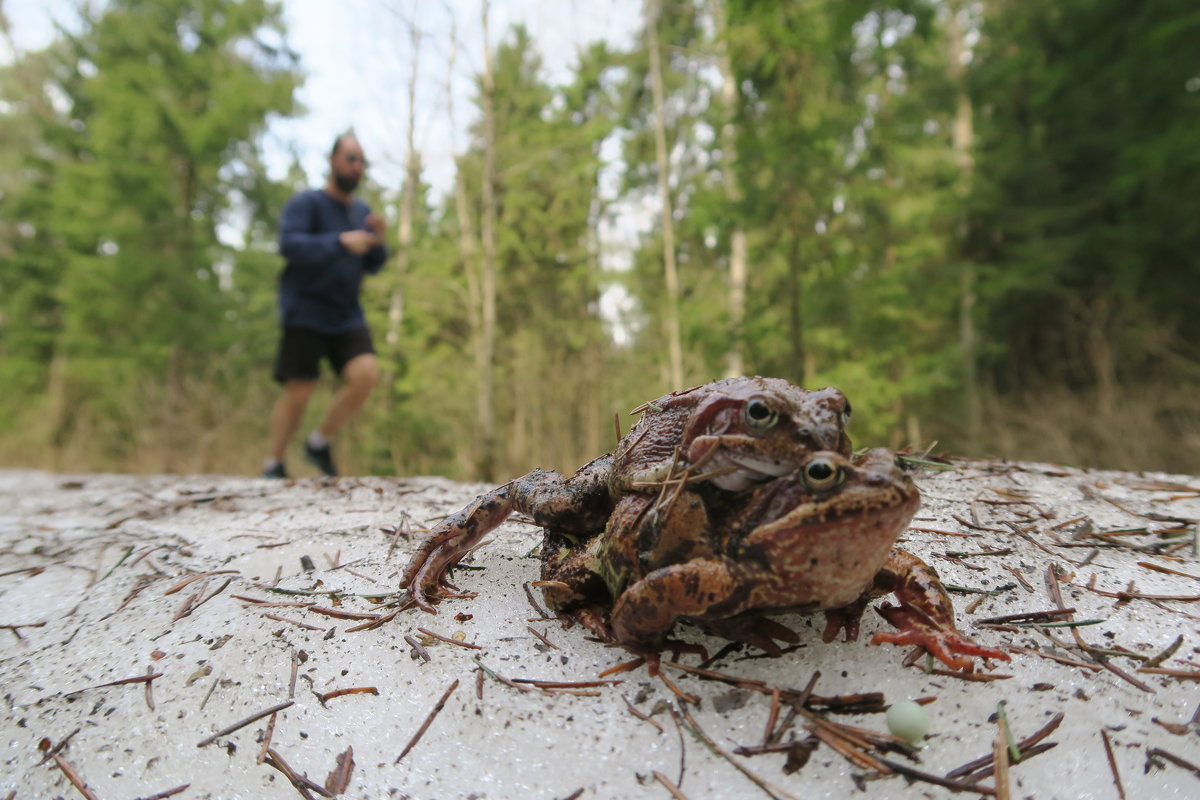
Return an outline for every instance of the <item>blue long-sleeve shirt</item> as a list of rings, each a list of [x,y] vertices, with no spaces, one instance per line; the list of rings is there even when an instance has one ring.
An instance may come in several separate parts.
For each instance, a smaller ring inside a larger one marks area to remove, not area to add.
[[[371,209],[356,197],[346,206],[322,190],[308,190],[293,196],[283,210],[280,224],[279,247],[286,264],[280,277],[278,297],[281,322],[285,327],[304,327],[327,333],[341,333],[365,326],[365,318],[359,300],[363,274],[375,274],[381,269],[388,255],[384,246],[373,248],[363,255],[355,255],[340,243],[341,232],[366,229],[365,220]]]

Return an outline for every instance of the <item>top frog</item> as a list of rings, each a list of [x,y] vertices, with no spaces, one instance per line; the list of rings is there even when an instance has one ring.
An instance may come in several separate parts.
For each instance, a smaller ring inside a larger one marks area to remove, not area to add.
[[[514,511],[528,515],[536,524],[568,535],[589,536],[603,530],[619,499],[629,493],[657,493],[665,483],[708,483],[720,490],[740,493],[762,482],[793,472],[810,452],[824,450],[849,456],[851,444],[844,431],[851,405],[837,388],[809,391],[778,378],[744,377],[719,381],[662,397],[633,410],[643,417],[619,443],[615,451],[591,461],[570,477],[540,468],[477,498],[470,506],[450,516],[437,525],[409,562],[402,583],[419,607],[434,614],[429,598],[443,585],[446,572]]]

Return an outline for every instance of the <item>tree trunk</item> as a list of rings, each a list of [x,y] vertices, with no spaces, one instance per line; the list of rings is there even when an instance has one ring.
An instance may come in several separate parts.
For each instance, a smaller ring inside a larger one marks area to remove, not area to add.
[[[481,331],[479,411],[481,450],[476,465],[477,477],[484,480],[492,479],[496,458],[496,430],[494,400],[496,316],[496,227],[497,205],[495,195],[496,167],[495,161],[496,145],[494,102],[495,89],[488,19],[489,2],[484,0],[482,7],[483,43],[484,50],[483,105],[484,160],[482,184],[483,219],[482,224]]]
[[[406,133],[405,183],[401,196],[398,225],[398,244],[393,288],[389,304],[388,325],[386,335],[387,357],[383,383],[387,407],[391,410],[396,406],[396,391],[397,367],[400,357],[400,338],[403,327],[406,276],[409,268],[410,250],[414,235],[415,199],[420,178],[418,153],[415,148],[415,125],[416,89],[419,63],[420,33],[415,25],[410,25],[411,71],[407,89],[409,112]]]
[[[963,57],[964,33],[960,16],[961,2],[948,3],[948,18],[946,28],[948,43],[948,75],[957,93],[957,104],[952,133],[952,142],[959,170],[956,190],[960,200],[964,205],[971,191],[973,172],[973,107],[965,86]],[[975,285],[976,277],[974,264],[964,256],[960,278],[959,328],[966,423],[966,444],[973,451],[979,442],[982,420],[977,364],[977,333],[974,316],[974,311],[977,300]],[[968,221],[964,211],[958,230],[959,254],[963,253],[968,231]]]
[[[668,376],[672,390],[684,389],[679,309],[680,291],[675,250],[669,175],[669,152],[667,148],[664,111],[665,101],[657,30],[658,0],[645,0],[646,31],[653,98],[656,151],[660,199],[666,294],[664,321],[668,343]]]
[[[721,144],[725,196],[733,219],[739,220],[740,215],[736,208],[743,195],[736,175],[737,147],[737,131],[734,121],[738,99],[738,90],[733,72],[727,39],[727,25],[723,0],[710,0],[710,6],[716,28],[718,60],[722,83],[720,95],[724,114]],[[740,223],[736,220],[730,238],[728,311],[729,317],[725,377],[736,377],[744,374],[744,328],[747,278],[747,253],[746,234]]]
[[[810,385],[809,378],[812,365],[806,354],[804,330],[805,319],[804,306],[804,268],[800,260],[801,230],[799,204],[799,199],[792,197],[792,216],[794,220],[788,241],[787,264],[789,307],[789,336],[791,355],[790,367],[795,381],[804,386]]]
[[[454,188],[455,209],[458,221],[459,250],[467,285],[468,323],[471,348],[476,379],[476,435],[484,430],[491,404],[483,402],[482,389],[485,375],[489,374],[491,361],[484,345],[481,281],[482,265],[479,256],[479,244],[472,216],[462,162],[457,161]],[[446,75],[445,91],[452,141],[452,151],[459,153],[453,132],[457,129],[452,81],[455,70],[458,49],[457,28],[452,16],[450,34],[451,46]],[[469,449],[464,459],[468,471],[475,472],[483,458],[481,445],[477,439],[475,446]]]

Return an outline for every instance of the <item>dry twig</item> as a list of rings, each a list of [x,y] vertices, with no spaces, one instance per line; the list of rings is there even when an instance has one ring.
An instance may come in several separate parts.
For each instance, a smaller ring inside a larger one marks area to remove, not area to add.
[[[653,770],[651,775],[662,785],[663,785],[675,800],[688,800],[687,797],[676,784],[672,783],[670,779],[657,770]]]
[[[325,782],[325,788],[331,795],[336,796],[342,794],[348,788],[355,763],[353,759],[353,748],[348,746],[346,750],[337,756],[334,769],[328,775]]]
[[[182,792],[189,788],[191,784],[184,784],[152,795],[139,798],[136,800],[164,800],[169,797],[173,796]]]
[[[415,746],[431,724],[436,716],[440,713],[449,697],[459,684],[459,680],[455,679],[445,691],[420,727],[406,745],[394,763],[398,764],[411,749]]]
[[[327,798],[333,796],[322,786],[303,775],[298,774],[275,750],[269,749],[267,758],[264,763],[280,771],[306,800],[313,800],[310,792],[314,791]]]
[[[531,626],[527,626],[527,630],[544,644],[550,648],[557,650],[561,649],[547,638],[546,634],[540,633]]]
[[[1125,800],[1126,796],[1109,737],[1107,732],[1102,728],[1100,731],[1105,749],[1106,755],[1117,791],[1120,800]]]
[[[787,798],[787,800],[796,800],[795,796],[763,779],[743,765],[730,754],[722,748],[703,731],[689,711],[685,702],[677,704],[685,724],[693,735],[701,741],[714,753],[730,763],[770,797],[775,798]]]
[[[427,663],[431,661],[432,657],[418,639],[410,634],[406,634],[403,639],[412,647],[415,654]]]
[[[198,748],[206,746],[221,737],[236,731],[262,718],[287,708],[294,704],[294,700],[288,700],[283,702],[243,719],[200,741],[197,745]]]
[[[148,673],[150,674],[136,676],[117,680],[74,691],[66,694],[65,697],[70,697],[88,690],[96,689],[136,683],[147,683],[157,678],[162,676],[163,673]]]
[[[339,689],[316,695],[321,703],[323,704],[329,700],[339,697],[354,694],[370,694],[378,696],[379,692],[376,687],[370,686],[368,687],[356,687]]]
[[[188,577],[171,587],[164,592],[164,596],[170,595],[182,590],[194,582],[211,576],[223,574],[238,574],[238,570],[219,570],[195,574]]]
[[[417,630],[421,633],[448,644],[463,647],[469,649],[482,650],[481,646],[475,644],[457,640],[434,632],[424,627],[418,627]]]
[[[53,760],[66,777],[69,782],[88,800],[100,800],[88,786],[80,774],[64,759],[60,756],[56,755]]]
[[[322,627],[313,625],[300,621],[273,614],[263,614],[265,618],[286,623],[309,630],[320,631],[325,630]]]
[[[1146,754],[1149,761],[1158,758],[1163,759],[1192,772],[1198,778],[1200,778],[1200,766],[1159,748],[1155,747],[1148,749]]]

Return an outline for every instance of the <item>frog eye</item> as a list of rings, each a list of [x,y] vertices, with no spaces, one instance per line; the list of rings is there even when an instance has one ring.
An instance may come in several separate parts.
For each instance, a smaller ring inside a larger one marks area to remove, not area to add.
[[[843,470],[830,459],[823,457],[816,457],[805,466],[803,476],[805,484],[813,491],[822,491],[831,489],[841,484],[844,478]]]
[[[778,421],[778,413],[762,398],[755,397],[750,399],[744,407],[744,420],[747,427],[754,431],[765,431],[774,426]]]

